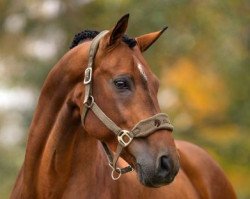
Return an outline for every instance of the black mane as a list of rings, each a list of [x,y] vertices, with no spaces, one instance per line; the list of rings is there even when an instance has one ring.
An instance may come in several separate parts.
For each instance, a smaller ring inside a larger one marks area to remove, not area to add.
[[[89,30],[85,30],[75,35],[73,40],[70,46],[70,49],[74,48],[76,46],[80,43],[88,39],[92,39],[96,37],[100,32],[98,31]],[[131,38],[126,35],[125,35],[122,37],[122,41],[126,43],[130,48],[133,48],[136,44],[136,40],[133,38]]]

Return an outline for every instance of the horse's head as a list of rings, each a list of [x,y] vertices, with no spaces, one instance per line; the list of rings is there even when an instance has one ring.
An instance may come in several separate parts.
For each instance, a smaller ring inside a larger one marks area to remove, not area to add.
[[[152,33],[138,37],[134,41],[124,36],[127,27],[128,19],[128,15],[124,15],[118,22],[114,28],[106,33],[100,40],[99,46],[94,61],[91,86],[91,92],[90,96],[93,96],[95,102],[101,110],[116,125],[120,128],[130,131],[134,128],[136,124],[146,119],[147,121],[138,125],[148,132],[147,126],[155,130],[144,135],[141,131],[142,136],[126,135],[122,138],[124,142],[129,142],[130,137],[135,137],[129,145],[124,147],[121,153],[121,157],[127,161],[137,172],[141,183],[147,186],[158,187],[172,182],[178,171],[179,167],[178,155],[172,135],[172,131],[171,124],[169,128],[158,128],[167,118],[161,116],[153,117],[160,112],[157,96],[159,82],[157,78],[150,69],[142,54],[148,47],[154,43],[165,29],[161,31]],[[85,130],[90,135],[106,143],[112,151],[115,151],[118,143],[117,136],[109,129],[113,129],[112,124],[104,124],[98,111],[94,111],[90,108],[87,113],[83,116]],[[81,111],[87,107],[92,105],[92,98],[87,97],[88,101],[86,107],[80,107]],[[92,75],[88,70],[85,79]]]

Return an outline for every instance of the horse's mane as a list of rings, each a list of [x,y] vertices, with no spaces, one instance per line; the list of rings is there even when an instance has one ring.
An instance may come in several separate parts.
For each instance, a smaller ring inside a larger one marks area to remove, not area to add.
[[[75,35],[73,40],[70,46],[70,49],[74,48],[76,46],[80,43],[85,41],[86,40],[92,39],[97,36],[100,32],[98,31],[89,30],[85,30]],[[126,35],[125,35],[122,37],[122,41],[126,43],[130,48],[133,48],[136,44],[136,40],[133,38],[131,38]]]

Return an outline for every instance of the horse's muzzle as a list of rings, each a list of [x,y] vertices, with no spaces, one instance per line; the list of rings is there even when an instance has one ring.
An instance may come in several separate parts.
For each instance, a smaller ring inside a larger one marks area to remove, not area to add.
[[[140,182],[144,185],[150,187],[160,187],[168,184],[172,182],[177,174],[179,170],[179,163],[178,159],[174,158],[170,155],[166,154],[162,155],[157,158],[155,163],[147,158],[147,161],[145,161],[144,162],[145,158],[138,160],[137,165],[137,171]]]

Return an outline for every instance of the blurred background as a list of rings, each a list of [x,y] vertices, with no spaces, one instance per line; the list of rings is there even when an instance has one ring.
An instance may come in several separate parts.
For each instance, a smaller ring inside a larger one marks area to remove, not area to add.
[[[223,1],[209,0],[205,1],[193,0],[146,0],[142,1],[124,0],[39,0],[0,0],[0,198],[4,199],[8,198],[24,158],[28,129],[37,101],[41,87],[49,71],[58,60],[66,53],[75,34],[85,29],[101,30],[111,28],[121,16],[127,13],[131,14],[129,26],[127,34],[132,37],[158,30],[167,25],[169,29],[144,55],[161,81],[161,87],[158,97],[163,111],[168,113],[175,126],[174,136],[178,139],[188,140],[206,149],[222,167],[235,188],[239,199],[250,199],[250,193],[250,79],[249,53],[250,45],[250,2],[242,0],[231,0]]]

